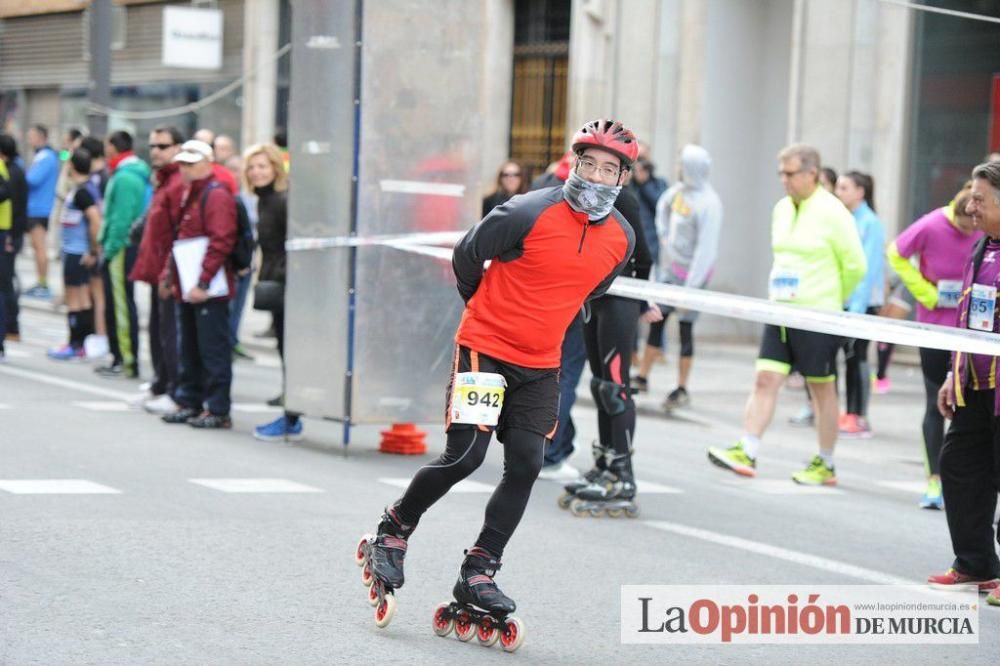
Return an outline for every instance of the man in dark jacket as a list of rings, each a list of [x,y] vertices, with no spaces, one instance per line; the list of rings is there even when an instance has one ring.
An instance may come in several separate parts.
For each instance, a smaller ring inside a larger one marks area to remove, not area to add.
[[[15,258],[21,247],[27,224],[27,209],[28,189],[25,172],[19,158],[15,140],[10,135],[0,134],[0,158],[7,170],[6,188],[8,192],[7,196],[11,206],[10,226],[7,230],[0,229],[0,300],[5,316],[5,326],[0,328],[0,343],[5,339],[12,341],[20,341],[18,295],[14,286],[15,276]]]
[[[149,135],[150,162],[155,171],[153,178],[155,190],[143,227],[137,258],[128,279],[145,282],[152,286],[149,325],[150,351],[155,377],[141,404],[147,412],[163,415],[174,412],[179,408],[172,397],[178,383],[178,362],[175,302],[171,294],[161,299],[158,288],[160,273],[171,251],[174,230],[179,220],[180,204],[185,186],[178,163],[172,160],[180,151],[184,139],[179,129],[172,126],[154,128]]]
[[[230,391],[232,376],[232,348],[229,330],[229,301],[235,292],[234,274],[228,260],[237,238],[237,215],[235,199],[225,186],[215,180],[212,169],[212,148],[204,142],[193,140],[184,143],[174,161],[178,163],[185,184],[174,244],[176,252],[181,241],[207,243],[200,264],[191,271],[193,285],[181,277],[189,273],[170,256],[161,272],[160,297],[172,292],[178,303],[177,312],[180,343],[178,384],[174,397],[181,409],[162,417],[166,423],[187,423],[196,428],[230,428]]]

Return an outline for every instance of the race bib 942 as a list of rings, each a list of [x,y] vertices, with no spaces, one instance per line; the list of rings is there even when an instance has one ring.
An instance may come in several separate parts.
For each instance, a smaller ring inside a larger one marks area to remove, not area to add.
[[[452,423],[457,423],[496,426],[501,412],[506,384],[504,377],[498,373],[475,372],[455,373],[451,403],[450,419]]]

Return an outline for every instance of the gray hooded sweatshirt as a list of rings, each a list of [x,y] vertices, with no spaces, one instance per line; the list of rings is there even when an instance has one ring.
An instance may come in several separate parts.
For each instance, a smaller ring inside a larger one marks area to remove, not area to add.
[[[710,278],[717,256],[723,216],[723,208],[720,198],[708,181],[711,163],[710,155],[703,147],[688,144],[684,146],[681,156],[682,177],[659,198],[656,209],[656,226],[661,245],[660,260],[657,275],[659,281],[697,288],[703,288]]]

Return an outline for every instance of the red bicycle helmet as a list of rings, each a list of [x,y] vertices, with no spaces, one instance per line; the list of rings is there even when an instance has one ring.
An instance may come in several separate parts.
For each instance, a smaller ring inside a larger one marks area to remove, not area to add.
[[[574,152],[579,153],[588,148],[593,147],[602,149],[612,153],[621,159],[623,168],[629,169],[638,156],[638,144],[635,135],[618,121],[607,119],[600,119],[586,123],[573,137],[571,147]]]

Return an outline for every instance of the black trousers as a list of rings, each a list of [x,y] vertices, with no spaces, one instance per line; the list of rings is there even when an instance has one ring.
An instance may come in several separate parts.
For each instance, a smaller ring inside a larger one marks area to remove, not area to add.
[[[1000,537],[994,527],[994,518],[1000,486],[1000,419],[994,415],[994,390],[976,391],[969,390],[965,396],[966,406],[956,409],[941,452],[940,467],[946,515],[955,558],[953,568],[961,573],[983,579],[991,579],[1000,575],[1000,564],[995,549]]]
[[[486,506],[484,525],[475,544],[499,558],[520,521],[528,502],[532,487],[541,468],[545,443],[544,435],[511,427],[504,432],[504,468],[502,478]],[[476,429],[461,429],[448,432],[445,452],[434,461],[420,468],[396,506],[397,513],[402,523],[415,525],[425,511],[447,493],[453,485],[467,477],[483,463],[493,433]]]
[[[18,316],[19,312],[18,305],[18,296],[15,286],[15,263],[17,251],[12,234],[8,231],[1,231],[0,236],[0,305],[3,309],[5,316],[5,324],[0,330],[0,339],[7,334],[19,334]],[[12,251],[8,253],[6,249],[7,239],[11,239]]]
[[[926,463],[927,471],[929,475],[939,474],[940,466],[940,459],[944,438],[944,418],[937,409],[937,394],[947,375],[949,368],[951,354],[948,350],[926,349],[919,349],[925,393],[925,410],[922,423],[922,430],[925,447]]]
[[[177,386],[179,369],[178,350],[178,341],[175,302],[173,298],[165,300],[159,298],[157,286],[152,286],[151,291],[151,305],[148,331],[150,340],[150,351],[155,377],[150,390],[153,395],[168,395],[172,397]]]
[[[174,398],[181,407],[203,409],[217,416],[228,416],[231,408],[230,392],[232,380],[232,345],[229,326],[229,306],[226,300],[214,300],[197,305],[181,302],[177,306],[179,345],[179,376]]]

